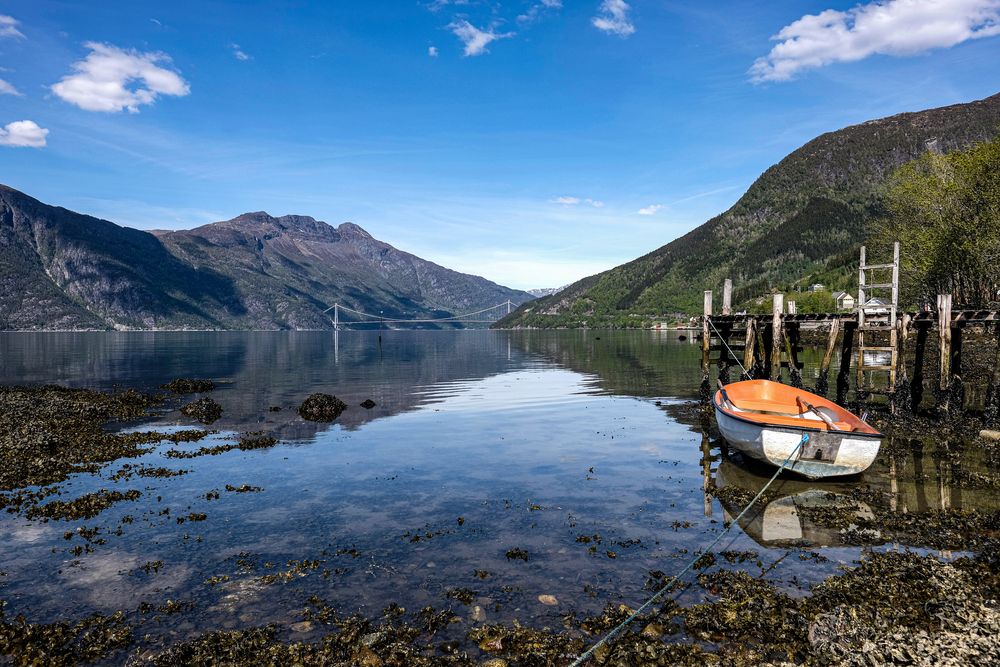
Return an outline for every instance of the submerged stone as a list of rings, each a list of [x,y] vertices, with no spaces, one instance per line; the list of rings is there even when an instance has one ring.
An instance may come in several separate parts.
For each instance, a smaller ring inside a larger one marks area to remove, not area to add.
[[[317,422],[331,422],[338,418],[347,407],[345,403],[336,397],[328,394],[318,393],[314,393],[307,398],[300,406],[298,410],[299,415],[304,419]]]

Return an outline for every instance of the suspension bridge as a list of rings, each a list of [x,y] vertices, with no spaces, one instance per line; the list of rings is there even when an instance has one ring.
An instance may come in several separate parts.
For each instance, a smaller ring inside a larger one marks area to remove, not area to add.
[[[440,323],[481,324],[492,324],[504,316],[510,314],[513,309],[513,302],[509,300],[483,309],[467,313],[437,318],[411,318],[385,317],[382,312],[375,314],[365,312],[337,303],[322,312],[326,314],[333,313],[334,329],[339,330],[345,326],[368,324],[417,324]],[[341,313],[347,314],[350,319],[341,319]]]

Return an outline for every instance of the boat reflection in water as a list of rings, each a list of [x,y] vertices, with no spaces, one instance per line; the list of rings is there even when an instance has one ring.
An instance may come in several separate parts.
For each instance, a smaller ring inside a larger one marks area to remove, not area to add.
[[[991,468],[982,449],[931,438],[899,440],[890,437],[878,460],[862,475],[828,481],[805,480],[797,476],[781,474],[760,501],[739,522],[741,530],[763,547],[803,546],[826,547],[846,546],[850,543],[842,529],[852,523],[852,514],[866,529],[865,542],[869,544],[883,542],[871,527],[887,515],[959,510],[1000,511],[1000,496],[990,484],[961,484],[959,479],[990,480]],[[726,447],[726,440],[712,438],[703,429],[702,450],[706,516],[712,516],[714,500],[720,501],[725,521],[733,521],[749,500],[762,490],[771,478],[775,470]],[[907,543],[905,535],[886,535],[885,541]]]
[[[853,513],[860,520],[870,520],[876,518],[870,506],[847,495],[842,486],[802,480],[780,478],[771,485],[766,496],[739,521],[740,528],[757,543],[765,547],[777,547],[807,545],[818,547],[842,546],[844,542],[840,529],[823,526],[810,518],[810,510],[833,511]],[[722,459],[715,474],[714,484],[717,489],[737,488],[755,495],[766,485],[772,475],[766,467],[735,460],[738,455],[723,451]],[[743,510],[743,505],[733,502],[733,495],[724,493],[719,498],[723,508],[724,519],[729,523]]]

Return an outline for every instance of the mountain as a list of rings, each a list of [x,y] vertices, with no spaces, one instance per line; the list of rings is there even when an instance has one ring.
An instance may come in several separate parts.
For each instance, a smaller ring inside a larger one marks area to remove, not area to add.
[[[516,305],[532,298],[529,294],[498,285],[482,278],[452,271],[379,241],[351,222],[335,227],[306,216],[273,217],[261,211],[186,231],[144,232],[45,204],[11,188],[0,185],[0,329],[156,329],[185,328],[228,329],[288,329],[331,328],[331,318],[322,312],[336,303],[367,312],[384,312],[386,317],[417,318],[442,317],[469,312],[510,300]]]
[[[630,326],[667,314],[700,314],[703,289],[720,289],[725,277],[734,280],[734,303],[739,303],[796,281],[819,282],[835,287],[848,287],[868,225],[881,211],[881,189],[887,177],[895,168],[929,150],[949,152],[996,136],[1000,130],[1000,94],[982,100],[871,121],[818,136],[764,172],[732,208],[679,238],[638,259],[574,283],[559,293],[527,303],[495,325],[499,327]]]
[[[525,290],[534,297],[538,298],[552,295],[557,293],[564,289],[565,289],[566,286],[555,288],[537,288]]]

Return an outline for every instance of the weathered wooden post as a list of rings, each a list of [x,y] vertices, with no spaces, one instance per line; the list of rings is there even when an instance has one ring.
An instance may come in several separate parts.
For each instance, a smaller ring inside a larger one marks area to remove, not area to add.
[[[708,405],[711,395],[710,374],[710,357],[711,343],[710,320],[712,313],[713,298],[711,290],[706,290],[704,294],[702,332],[702,369],[703,375],[700,394],[703,404]]]
[[[745,346],[743,356],[743,365],[751,379],[754,372],[756,341],[756,318],[749,317],[746,321]],[[1000,353],[1000,347],[998,347],[998,353]]]
[[[918,410],[923,399],[923,383],[924,379],[923,372],[925,362],[926,350],[926,346],[930,328],[933,323],[929,320],[918,320],[916,336],[914,348],[914,372],[911,387],[911,404],[914,411]]]
[[[951,376],[951,314],[952,296],[948,295],[938,295],[937,299],[938,313],[939,345],[940,354],[939,365],[939,389],[942,393],[947,390],[950,384]]]
[[[985,416],[987,423],[991,426],[996,426],[1000,419],[1000,323],[997,323],[995,332],[997,339],[994,365],[990,380],[988,384],[985,402]]]
[[[787,304],[787,310],[788,314],[793,315],[797,314],[797,308],[796,301],[790,299]]]
[[[831,322],[829,335],[827,344],[821,364],[820,371],[820,376],[817,384],[816,391],[820,396],[827,396],[829,386],[828,382],[829,370],[840,329],[840,317],[835,317]]]
[[[913,411],[910,388],[905,366],[905,344],[910,318],[909,314],[904,314],[897,319],[896,325],[896,338],[897,344],[893,352],[892,362],[894,366],[896,378],[895,386],[890,387],[891,395],[890,401],[891,409],[894,415],[900,408],[909,413]]]
[[[773,294],[772,322],[771,357],[770,374],[769,379],[773,380],[780,379],[780,356],[782,332],[782,318],[784,294]]]
[[[803,386],[797,355],[798,333],[798,324],[790,321],[784,328],[784,344],[788,361],[789,375],[789,381],[792,386],[798,388],[802,388]]]
[[[726,316],[731,315],[732,307],[732,280],[727,278],[724,282],[722,314]]]
[[[847,321],[842,323],[844,329],[842,340],[840,366],[837,381],[837,397],[836,402],[845,406],[849,387],[850,366],[853,353],[854,336],[859,324],[855,321]]]

